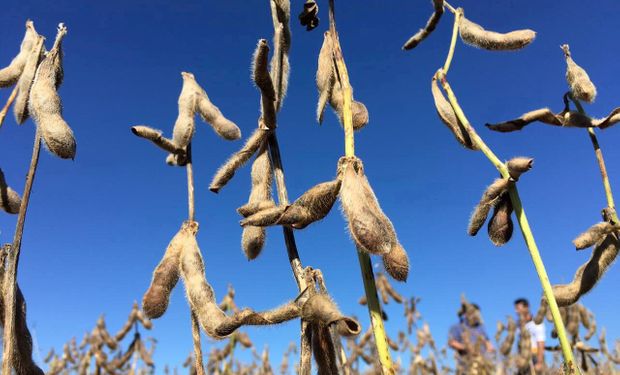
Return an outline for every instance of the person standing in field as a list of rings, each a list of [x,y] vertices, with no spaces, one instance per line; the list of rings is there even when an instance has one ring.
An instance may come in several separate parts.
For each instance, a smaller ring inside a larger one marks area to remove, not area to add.
[[[460,322],[452,326],[449,331],[448,342],[448,346],[456,352],[457,370],[457,374],[467,374],[467,370],[472,361],[484,361],[486,354],[495,352],[495,350],[489,338],[482,321],[479,305],[471,303],[461,304],[461,307],[457,314]]]
[[[536,373],[542,373],[544,366],[544,356],[546,336],[544,322],[540,324],[536,324],[533,319],[530,309],[529,301],[524,298],[518,298],[514,303],[515,311],[517,315],[520,329],[526,329],[530,334],[532,346],[532,361]]]

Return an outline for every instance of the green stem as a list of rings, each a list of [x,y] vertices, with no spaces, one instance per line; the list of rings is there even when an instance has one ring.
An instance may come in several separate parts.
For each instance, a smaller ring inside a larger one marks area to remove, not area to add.
[[[454,13],[454,20],[452,36],[450,45],[447,57],[443,69],[445,75],[448,71],[453,58],[459,29],[459,24],[460,20],[463,15],[462,9],[457,9]]]
[[[546,270],[536,243],[521,201],[516,184],[512,184],[509,193],[514,210],[516,216],[524,239],[528,249],[550,308],[565,362],[565,366],[569,374],[578,373],[570,343],[569,343],[557,303]],[[504,178],[510,178],[507,168],[478,135],[469,122],[459,104],[443,72],[439,71],[438,76],[447,95],[448,99],[458,118],[474,143],[484,154],[498,170]]]
[[[364,252],[357,250],[360,267],[362,274],[369,313],[382,372],[383,375],[391,375],[395,374],[382,317],[372,265],[369,255]],[[347,69],[339,42],[338,34],[336,30],[334,8],[334,0],[329,0],[329,7],[330,30],[334,43],[333,58],[335,63],[337,75],[342,88],[343,102],[343,124],[345,136],[345,156],[355,156],[354,132],[352,120],[352,112],[351,108],[352,100],[352,92]]]
[[[586,129],[594,149],[595,154],[601,175],[605,192],[608,207],[611,208],[614,216],[613,219],[616,223],[620,222],[617,214],[615,211],[615,205],[612,191],[603,155],[594,129],[590,127]],[[587,115],[580,101],[574,98],[569,94],[569,97],[573,102],[577,108],[580,113],[587,116]]]

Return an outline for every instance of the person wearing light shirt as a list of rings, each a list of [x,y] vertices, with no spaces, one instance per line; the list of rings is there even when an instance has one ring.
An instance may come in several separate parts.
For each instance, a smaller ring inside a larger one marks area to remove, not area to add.
[[[514,301],[515,308],[519,321],[519,327],[522,327],[527,330],[530,334],[532,346],[532,363],[534,364],[534,368],[537,373],[542,373],[544,366],[544,356],[546,335],[544,323],[536,324],[533,319],[530,309],[529,301],[524,298],[520,298]]]

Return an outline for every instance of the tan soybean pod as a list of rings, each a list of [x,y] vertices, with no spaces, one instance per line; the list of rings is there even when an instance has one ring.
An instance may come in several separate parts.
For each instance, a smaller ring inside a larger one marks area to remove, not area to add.
[[[573,242],[577,250],[585,249],[595,245],[596,243],[600,242],[603,238],[611,233],[619,231],[620,229],[618,226],[613,224],[609,222],[601,222],[594,225],[574,239]]]
[[[578,268],[571,283],[558,285],[553,286],[553,291],[556,299],[559,306],[568,306],[578,301],[581,296],[590,291],[603,276],[607,269],[616,258],[620,247],[620,243],[616,234],[609,234],[600,242],[596,246],[589,260],[584,264]]]
[[[195,111],[196,94],[195,89],[192,83],[194,82],[193,75],[190,73],[182,72],[183,84],[181,92],[178,99],[178,115],[173,128],[173,135],[172,139],[176,146],[180,148],[185,149],[190,143],[195,131],[195,121],[194,117]]]
[[[495,205],[493,214],[488,224],[488,236],[492,243],[497,246],[503,246],[510,240],[513,232],[513,224],[511,216],[513,211],[511,200],[507,193],[504,193],[499,202]]]
[[[44,49],[44,37],[37,35],[36,37],[36,41],[28,56],[22,73],[17,83],[17,95],[13,107],[15,119],[18,124],[22,124],[27,119],[29,115],[27,111],[28,101],[31,87],[39,64],[43,55]]]
[[[444,123],[453,134],[459,143],[464,147],[471,150],[476,150],[478,149],[471,139],[466,129],[458,119],[454,110],[448,100],[446,99],[438,85],[437,80],[437,74],[433,76],[431,89],[437,113],[442,122]]]
[[[142,300],[142,308],[147,317],[153,319],[161,317],[165,312],[168,306],[170,295],[177,283],[179,278],[179,265],[182,247],[189,237],[193,237],[198,228],[192,221],[187,221],[182,224],[180,229],[170,242],[161,261],[154,270],[151,283]]]
[[[434,12],[428,20],[424,28],[419,30],[416,34],[409,38],[405,43],[402,48],[404,50],[410,50],[414,48],[431,34],[435,29],[440,20],[442,15],[444,12],[444,0],[433,0]]]
[[[72,130],[62,117],[62,106],[60,97],[56,91],[63,78],[62,63],[62,40],[67,32],[66,27],[60,23],[54,45],[40,64],[37,70],[30,92],[28,111],[37,125],[45,144],[50,152],[63,159],[74,159],[76,150],[76,144]]]
[[[508,179],[499,178],[494,181],[484,192],[478,204],[472,213],[468,227],[468,235],[475,236],[486,220],[490,209],[497,203],[500,198],[508,189],[510,183]]]
[[[359,130],[368,124],[369,120],[369,114],[366,107],[363,103],[353,99],[351,106],[352,116],[352,122],[354,130]],[[329,99],[330,104],[338,117],[341,124],[344,123],[343,117],[344,101],[342,88],[340,82],[334,80],[334,82]],[[351,92],[353,92],[353,88],[351,86]]]
[[[241,132],[237,125],[225,117],[217,106],[214,105],[210,100],[206,92],[196,80],[194,75],[192,73],[182,72],[184,82],[184,86],[188,85],[194,95],[195,102],[194,109],[208,125],[209,124],[218,135],[227,140],[238,140],[241,136]]]
[[[243,148],[229,158],[218,170],[212,180],[209,188],[212,192],[216,193],[232,179],[236,170],[245,164],[256,152],[271,134],[271,130],[265,130],[258,128],[254,132],[247,140]]]
[[[362,161],[354,157],[344,157],[339,160],[338,174],[342,181],[340,192],[340,199],[345,217],[349,223],[348,227],[352,237],[359,249],[369,253],[383,255],[391,251],[397,240],[393,225],[381,209],[374,193],[364,173]]]
[[[570,88],[572,95],[575,99],[581,100],[590,103],[594,101],[596,97],[597,91],[595,86],[590,79],[588,74],[583,68],[576,64],[572,58],[569,45],[565,44],[560,47],[563,50],[567,66],[566,79]]]
[[[506,164],[508,171],[510,176],[513,180],[518,181],[521,175],[526,172],[530,170],[533,166],[533,158],[525,157],[516,157],[509,160]]]
[[[523,48],[531,43],[536,38],[536,32],[529,29],[517,30],[506,33],[500,33],[486,30],[479,25],[469,20],[463,15],[460,20],[459,27],[460,37],[465,43],[482,49],[498,51],[501,50],[517,50]],[[458,10],[462,12],[463,9]]]
[[[408,276],[409,268],[409,261],[408,256],[405,250],[402,246],[397,240],[393,245],[391,249],[388,253],[383,255],[383,261],[384,267],[387,273],[397,281],[406,281]]]
[[[509,316],[506,328],[507,334],[502,342],[501,342],[499,350],[502,355],[507,356],[509,355],[513,345],[515,338],[516,334],[517,326],[513,318]]]
[[[359,334],[361,330],[360,324],[354,319],[343,315],[333,301],[326,294],[315,294],[310,297],[303,305],[301,309],[301,316],[303,320],[314,323],[319,323],[328,326],[333,324],[337,332],[341,335],[346,337]]]
[[[335,74],[333,58],[333,43],[330,31],[325,31],[323,43],[319,53],[316,76],[316,83],[319,95],[316,117],[319,124],[322,124],[325,107],[331,96],[333,87],[335,80]]]
[[[330,331],[327,326],[316,323],[310,324],[312,340],[312,351],[317,367],[317,374],[322,375],[335,374],[339,373],[334,344]]]
[[[7,67],[0,69],[0,88],[9,87],[17,83],[22,73],[32,49],[36,43],[38,35],[31,20],[26,21],[26,31],[20,47],[19,53],[15,56]]]
[[[286,225],[290,225],[294,228],[299,229],[303,229],[312,223],[323,219],[331,210],[338,197],[341,185],[341,180],[335,180],[318,184],[313,187],[300,196],[291,206],[287,208],[279,219],[277,224]]]
[[[287,92],[290,72],[289,53],[291,43],[290,20],[290,0],[271,0],[270,2],[274,32],[273,42],[274,46],[274,53],[270,62],[270,73],[274,86],[276,97],[275,110],[279,111]]]
[[[16,214],[19,212],[21,204],[21,198],[19,194],[7,185],[3,171],[0,168],[0,208],[6,212],[10,214]]]
[[[268,151],[267,142],[264,142],[259,150],[251,170],[251,179],[252,187],[248,202],[250,204],[274,204],[271,195],[271,191],[273,179],[273,171],[271,162]],[[256,258],[262,250],[265,242],[266,235],[265,228],[254,226],[245,226],[243,229],[241,245],[246,257],[251,260]]]
[[[27,325],[26,312],[26,302],[19,285],[16,285],[15,300],[15,334],[10,336],[13,341],[13,355],[9,359],[13,368],[17,375],[43,375],[44,373],[36,364],[32,358],[33,346],[32,337]],[[6,270],[11,244],[5,244],[0,249],[0,280],[4,280],[4,274]],[[6,302],[3,295],[0,295],[0,307],[2,311],[2,316],[4,316],[4,309]],[[0,326],[4,328],[4,322],[0,319]]]

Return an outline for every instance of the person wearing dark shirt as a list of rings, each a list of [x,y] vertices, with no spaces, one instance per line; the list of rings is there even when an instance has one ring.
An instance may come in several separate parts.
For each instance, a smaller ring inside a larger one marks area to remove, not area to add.
[[[481,319],[479,306],[475,304],[462,304],[458,313],[459,323],[452,326],[449,331],[448,346],[457,352],[457,368],[461,368],[467,356],[471,351],[475,351],[481,354],[491,353],[495,350],[487,334]]]

